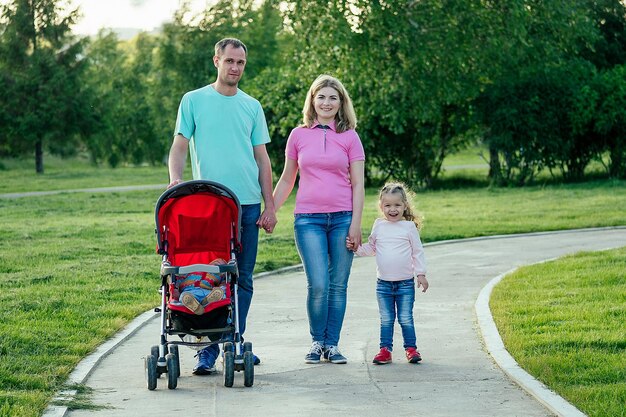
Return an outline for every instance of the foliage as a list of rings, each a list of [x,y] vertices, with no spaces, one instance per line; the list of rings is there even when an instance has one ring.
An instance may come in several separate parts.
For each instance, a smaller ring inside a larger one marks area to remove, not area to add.
[[[559,169],[566,178],[580,178],[591,157],[588,150],[593,147],[588,142],[597,143],[597,138],[587,137],[580,120],[585,114],[576,114],[576,110],[583,110],[580,105],[580,93],[594,72],[587,62],[578,58],[578,50],[593,44],[598,38],[598,34],[588,14],[590,5],[587,0],[568,2],[540,2],[527,0],[519,2],[492,3],[494,14],[501,29],[497,34],[498,42],[490,60],[497,70],[476,99],[476,118],[482,126],[483,138],[490,150],[490,176],[494,184],[527,184],[542,169]],[[579,155],[576,146],[579,142],[584,144]]]
[[[137,36],[132,42],[121,44],[114,33],[102,30],[89,46],[88,51],[89,66],[85,83],[91,91],[92,102],[91,106],[95,129],[93,133],[85,139],[94,163],[104,160],[114,167],[127,162],[138,164],[145,162],[156,163],[162,161],[166,151],[166,142],[158,139],[165,136],[158,133],[154,122],[160,105],[154,86],[153,65],[153,53],[156,43],[155,39],[144,33]]]
[[[592,63],[599,69],[603,70],[612,68],[626,63],[626,3],[622,0],[591,0],[587,3],[588,7],[588,13],[598,31],[599,35],[592,44],[584,44],[580,46],[582,57]]]
[[[592,121],[594,133],[602,138],[604,142],[604,149],[609,153],[610,159],[608,170],[611,176],[618,178],[626,178],[626,64],[617,66],[596,75],[591,92],[593,103],[592,107],[593,115]]]
[[[504,79],[497,85],[489,86],[477,102],[484,118],[484,123],[489,127],[486,137],[490,146],[499,154],[495,164],[492,160],[491,168],[497,170],[495,177],[507,184],[511,183],[522,185],[531,180],[542,168],[559,169],[565,178],[580,179],[589,161],[602,150],[602,145],[589,125],[589,114],[584,110],[590,107],[586,95],[581,93],[593,77],[593,68],[583,61],[574,61],[567,64],[524,73],[517,78]]]
[[[0,122],[0,151],[2,155],[20,156],[33,151],[36,157],[36,172],[43,173],[43,151],[47,150],[55,154],[66,155],[74,154],[80,139],[78,135],[86,132],[89,128],[84,117],[86,109],[80,78],[84,67],[81,58],[83,43],[75,39],[71,32],[71,27],[77,19],[77,10],[68,11],[56,0],[13,0],[1,6],[2,18],[0,45],[0,84],[3,88]]]
[[[352,96],[359,121],[357,129],[367,151],[366,176],[370,185],[393,177],[420,188],[434,187],[446,156],[480,141],[489,145],[492,181],[496,184],[526,184],[544,169],[571,181],[582,178],[590,161],[606,161],[609,175],[623,178],[625,162],[622,128],[624,79],[619,68],[626,64],[626,5],[619,0],[561,0],[549,2],[537,0],[472,0],[461,2],[434,0],[367,1],[363,0],[218,1],[194,15],[188,2],[184,2],[158,35],[143,33],[131,41],[121,41],[112,32],[100,32],[81,53],[86,40],[77,43],[68,33],[77,15],[75,10],[62,19],[60,0],[14,0],[2,9],[0,63],[0,87],[7,93],[0,102],[0,126],[6,126],[0,139],[0,155],[22,155],[36,147],[67,155],[85,145],[94,162],[114,165],[164,162],[171,140],[178,103],[184,93],[214,81],[213,44],[227,35],[240,38],[249,46],[248,66],[240,87],[260,100],[266,112],[272,140],[268,147],[276,174],[282,169],[286,139],[291,129],[300,123],[305,92],[316,76],[326,72],[341,79]],[[30,5],[52,17],[39,19],[34,32],[28,27]],[[65,34],[52,43],[52,33]],[[45,29],[54,22],[60,30]]]

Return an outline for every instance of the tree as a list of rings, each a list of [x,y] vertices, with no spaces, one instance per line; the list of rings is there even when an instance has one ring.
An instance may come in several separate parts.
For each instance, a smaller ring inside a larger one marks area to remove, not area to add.
[[[1,138],[3,152],[10,156],[22,155],[34,149],[37,173],[44,173],[43,154],[45,150],[62,155],[69,155],[75,152],[78,144],[78,133],[87,129],[83,117],[86,107],[81,93],[80,78],[83,67],[81,57],[83,42],[75,39],[71,33],[71,27],[78,17],[78,10],[67,11],[57,0],[13,0],[1,7],[2,17],[0,48],[0,81],[7,88],[7,94],[3,94],[3,102],[0,108],[4,114],[0,119],[5,136]]]
[[[557,98],[553,93],[561,90],[570,93],[583,87],[586,77],[576,76],[572,81],[577,80],[584,83],[575,87],[554,75],[581,74],[581,46],[591,47],[599,38],[599,34],[589,14],[590,0],[581,0],[545,2],[536,0],[487,1],[495,30],[493,34],[495,42],[490,43],[492,74],[485,84],[480,95],[475,99],[477,123],[482,125],[483,138],[489,148],[490,176],[493,183],[527,183],[540,169],[554,167],[563,162],[566,175],[577,177],[586,164],[587,157],[571,156],[548,154],[553,151],[563,151],[573,139],[564,135],[572,133],[572,124],[557,134],[558,127],[550,127],[549,139],[532,136],[545,134],[549,121],[544,120],[547,114],[562,121],[579,118],[570,112],[575,106],[565,98]],[[560,147],[538,145],[541,141],[565,145]],[[563,99],[567,109],[554,106],[559,99]],[[503,128],[507,123],[511,130]],[[523,132],[528,124],[528,133]]]
[[[296,120],[308,86],[319,73],[328,73],[341,79],[351,93],[359,120],[358,131],[365,146],[368,160],[366,176],[371,181],[374,176],[404,180],[413,186],[430,186],[439,173],[443,159],[474,136],[471,124],[471,101],[480,91],[481,81],[489,67],[482,58],[485,44],[489,39],[488,21],[478,1],[453,3],[437,0],[387,2],[375,1],[318,0],[314,1],[295,0],[286,2],[286,34],[291,37],[290,50],[284,51],[292,64],[271,71],[261,92],[264,104],[269,103],[269,113],[276,118],[284,138],[283,124],[285,120]],[[285,98],[299,98],[290,111]],[[272,81],[279,84],[278,88],[271,86]]]
[[[597,75],[590,93],[595,100],[595,107],[592,107],[593,114],[594,132],[600,136],[604,142],[604,150],[608,151],[610,159],[608,170],[610,175],[615,178],[626,179],[626,113],[624,109],[626,109],[626,65],[619,65]]]
[[[602,142],[594,132],[592,122],[594,102],[586,92],[594,76],[594,67],[584,60],[575,60],[552,68],[537,68],[533,71],[526,71],[517,78],[508,78],[509,84],[502,82],[492,88],[488,88],[477,103],[489,128],[486,134],[490,145],[497,153],[497,165],[492,167],[497,171],[498,183],[520,185],[528,184],[541,169],[558,169],[564,178],[576,180],[583,178],[585,168],[591,160],[602,152]]]

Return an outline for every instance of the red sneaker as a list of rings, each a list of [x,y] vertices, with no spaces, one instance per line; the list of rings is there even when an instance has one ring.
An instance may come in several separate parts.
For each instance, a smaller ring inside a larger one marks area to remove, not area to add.
[[[390,351],[385,347],[383,347],[378,354],[374,357],[373,362],[375,364],[384,364],[391,363],[392,361],[392,356]]]
[[[406,357],[409,363],[417,363],[421,361],[422,359],[420,353],[415,349],[417,348],[410,347],[406,349]]]

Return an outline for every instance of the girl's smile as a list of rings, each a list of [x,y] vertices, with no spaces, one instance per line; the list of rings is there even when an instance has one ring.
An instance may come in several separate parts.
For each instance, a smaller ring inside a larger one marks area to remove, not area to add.
[[[382,196],[380,206],[381,204],[381,209],[386,219],[391,222],[395,222],[399,221],[404,220],[404,213],[406,206],[402,199],[402,195],[398,193],[389,193]]]

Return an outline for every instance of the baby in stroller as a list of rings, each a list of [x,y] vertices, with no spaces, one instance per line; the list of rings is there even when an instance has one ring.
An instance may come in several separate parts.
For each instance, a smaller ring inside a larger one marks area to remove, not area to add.
[[[173,292],[173,300],[170,304],[175,304],[177,301],[198,316],[204,314],[206,308],[209,304],[225,299],[226,293],[223,276],[220,274],[201,272],[199,273],[190,273],[178,278],[176,287]],[[209,263],[212,265],[224,265],[228,263],[222,258],[218,258]]]

